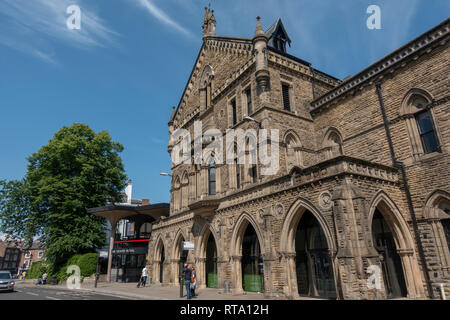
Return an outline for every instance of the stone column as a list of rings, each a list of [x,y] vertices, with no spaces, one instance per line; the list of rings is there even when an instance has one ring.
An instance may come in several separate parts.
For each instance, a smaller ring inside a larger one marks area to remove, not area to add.
[[[234,294],[238,294],[243,293],[242,282],[242,256],[233,255],[235,256],[231,256],[232,262],[232,279],[233,292]]]
[[[197,279],[198,287],[201,288],[206,288],[207,281],[206,268],[206,258],[196,258],[195,261],[197,272]]]
[[[369,294],[368,290],[367,281],[370,275],[366,273],[367,269],[370,265],[379,265],[379,260],[378,253],[373,246],[372,235],[366,231],[370,229],[368,223],[368,212],[365,206],[365,198],[361,191],[347,180],[344,180],[342,186],[337,187],[333,192],[332,199],[334,203],[333,209],[333,213],[336,231],[338,247],[337,258],[338,274],[334,276],[339,278],[338,288],[344,299],[353,299],[351,300],[382,298],[379,291]],[[374,298],[373,294],[378,295]]]
[[[179,259],[172,259],[170,260],[171,264],[171,268],[170,283],[175,286],[179,285],[179,268],[180,268],[179,264],[181,260]]]
[[[216,194],[221,196],[223,188],[222,187],[222,176],[224,168],[224,167],[223,163],[222,165],[216,165]]]

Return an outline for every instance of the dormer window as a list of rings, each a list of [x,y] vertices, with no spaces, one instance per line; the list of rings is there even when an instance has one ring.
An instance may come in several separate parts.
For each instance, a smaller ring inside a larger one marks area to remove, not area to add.
[[[271,47],[276,50],[283,53],[286,53],[286,43],[291,44],[291,41],[287,33],[281,20],[282,19],[278,19],[276,23],[270,27],[266,34],[269,39],[268,46]]]

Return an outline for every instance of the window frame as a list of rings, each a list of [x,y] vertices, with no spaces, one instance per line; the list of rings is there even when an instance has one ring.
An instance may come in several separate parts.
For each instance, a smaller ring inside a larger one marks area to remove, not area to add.
[[[283,110],[287,112],[293,112],[292,97],[292,84],[291,84],[287,82],[281,82],[281,88],[282,102]],[[288,101],[289,109],[286,108],[285,92],[284,88],[287,88]]]

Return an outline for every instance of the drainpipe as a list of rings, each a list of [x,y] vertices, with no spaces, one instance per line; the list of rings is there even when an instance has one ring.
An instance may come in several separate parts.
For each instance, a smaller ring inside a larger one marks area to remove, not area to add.
[[[405,166],[403,162],[397,160],[393,146],[390,130],[385,108],[383,99],[382,94],[381,83],[376,83],[376,89],[383,118],[384,125],[391,155],[393,166],[401,169],[402,179],[404,186],[409,209],[411,214],[416,239],[418,247],[418,251],[425,273],[427,288],[431,298],[435,297],[434,296],[431,284],[428,267],[426,261],[423,246],[421,239],[416,216],[413,204],[408,181],[406,173]]]

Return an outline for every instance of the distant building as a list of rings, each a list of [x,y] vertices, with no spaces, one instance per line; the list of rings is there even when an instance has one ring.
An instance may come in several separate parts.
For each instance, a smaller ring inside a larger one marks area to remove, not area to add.
[[[22,251],[19,270],[18,269],[19,274],[30,269],[33,263],[44,260],[45,258],[45,245],[43,241],[41,240],[35,240],[31,245],[31,246],[26,247],[22,247]]]
[[[145,199],[141,200],[136,199],[132,199],[132,183],[130,179],[123,194],[122,203],[110,203],[103,207],[89,209],[88,212],[94,215],[104,217],[108,222],[104,230],[107,237],[106,245],[100,249],[100,259],[101,273],[106,275],[108,281],[117,282],[138,282],[142,268],[148,263],[148,243],[151,238],[152,224],[154,221],[162,216],[168,216],[169,212],[169,204],[157,204],[151,205],[149,200]]]
[[[34,241],[30,246],[25,246],[24,241],[14,240],[0,240],[0,270],[7,270],[14,274],[19,274],[24,271],[28,271],[33,263],[39,261],[44,260],[45,252],[45,247],[44,243],[42,239]]]

